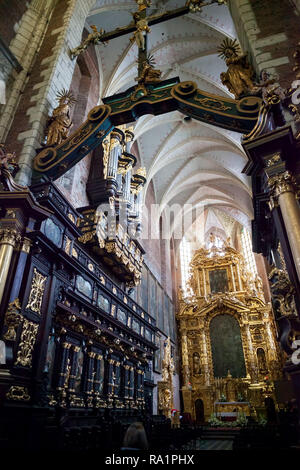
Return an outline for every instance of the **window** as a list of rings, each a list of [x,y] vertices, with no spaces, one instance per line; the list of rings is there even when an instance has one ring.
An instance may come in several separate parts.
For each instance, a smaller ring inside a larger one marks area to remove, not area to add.
[[[244,228],[242,228],[241,233],[241,240],[243,252],[244,257],[247,270],[255,276],[257,275],[257,269],[255,260],[254,255],[252,249],[252,242],[250,234],[248,230]]]
[[[189,265],[191,261],[191,251],[190,244],[186,239],[184,236],[180,244],[180,252],[181,270],[182,288],[185,295],[187,295],[189,291],[189,289],[187,285],[190,275]]]

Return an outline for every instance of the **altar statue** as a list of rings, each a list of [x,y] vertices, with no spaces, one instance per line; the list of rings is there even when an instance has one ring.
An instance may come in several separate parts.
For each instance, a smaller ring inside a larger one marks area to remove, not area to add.
[[[239,54],[240,50],[239,46],[236,40],[231,40],[226,38],[222,43],[218,51],[220,52],[219,56],[224,58],[227,66],[228,66],[227,72],[221,72],[220,77],[222,82],[235,97],[235,99],[240,99],[242,96],[250,93],[254,86],[252,79],[254,74],[253,70],[249,63],[248,64],[247,54]]]
[[[46,133],[47,146],[53,146],[61,144],[68,136],[69,131],[72,125],[72,122],[70,118],[70,107],[74,104],[75,100],[71,92],[64,89],[57,95],[57,97],[59,104],[53,111],[48,123]]]
[[[145,50],[145,34],[150,32],[151,31],[148,25],[148,19],[146,18],[141,18],[140,14],[136,11],[133,15],[134,22],[136,27],[136,30],[130,38],[130,41],[133,42],[135,41],[139,49]]]

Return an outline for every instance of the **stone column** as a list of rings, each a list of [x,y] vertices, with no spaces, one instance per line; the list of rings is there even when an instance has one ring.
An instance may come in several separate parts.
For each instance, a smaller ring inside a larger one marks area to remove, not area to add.
[[[0,303],[1,303],[4,291],[6,287],[6,282],[10,267],[12,257],[14,249],[16,244],[20,239],[20,235],[16,229],[6,228],[0,230]]]
[[[284,223],[288,239],[299,281],[300,283],[300,209],[295,192],[295,181],[290,172],[286,171],[278,175],[273,176],[268,179],[268,185],[270,189],[270,194],[274,203],[279,205]]]

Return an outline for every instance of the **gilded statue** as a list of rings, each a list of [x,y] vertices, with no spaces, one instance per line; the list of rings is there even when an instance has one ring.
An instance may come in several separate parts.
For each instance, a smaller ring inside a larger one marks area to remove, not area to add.
[[[225,59],[226,64],[228,68],[226,72],[222,72],[220,76],[222,82],[235,97],[235,99],[240,99],[242,96],[250,93],[254,87],[253,80],[254,71],[248,62],[247,54],[240,54],[240,49],[237,41],[226,38],[222,43],[218,51],[220,52],[219,56]]]
[[[82,41],[80,45],[75,48],[70,50],[71,58],[74,59],[74,58],[79,56],[81,53],[85,51],[90,44],[97,44],[99,43],[101,38],[105,32],[101,27],[100,31],[99,32],[96,25],[91,25],[92,32],[88,35],[86,39]]]
[[[139,49],[145,50],[145,35],[151,31],[148,25],[148,20],[146,17],[142,18],[139,12],[135,12],[133,15],[134,22],[136,27],[136,30],[130,38],[130,41],[133,42],[135,41]]]
[[[147,59],[143,62],[142,63],[142,67],[141,72],[138,77],[134,78],[140,85],[144,85],[148,84],[157,83],[161,81],[161,71],[157,69],[154,68],[155,64],[155,61],[152,55],[148,55]]]
[[[58,93],[57,97],[59,104],[53,111],[47,125],[46,136],[46,146],[53,146],[61,144],[68,136],[69,131],[72,125],[72,122],[70,118],[70,107],[74,104],[75,100],[71,92],[64,89]]]
[[[141,11],[145,10],[146,8],[151,6],[151,0],[135,0],[138,6],[138,10]]]

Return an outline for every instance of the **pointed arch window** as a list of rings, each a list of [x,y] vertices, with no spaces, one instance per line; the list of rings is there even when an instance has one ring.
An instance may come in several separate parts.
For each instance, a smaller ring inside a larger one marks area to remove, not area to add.
[[[244,227],[243,227],[241,231],[241,239],[243,254],[245,261],[247,270],[255,276],[257,275],[257,268],[255,259],[254,254],[252,248],[252,241],[251,236],[248,230]]]
[[[190,276],[190,271],[189,267],[191,260],[191,248],[190,243],[184,236],[180,244],[180,252],[181,272],[182,288],[185,295],[187,295],[189,291],[187,284]]]

